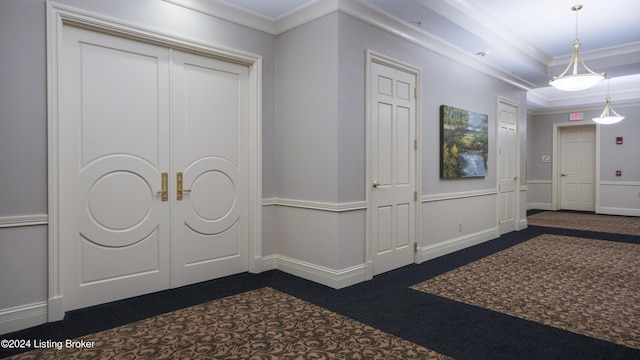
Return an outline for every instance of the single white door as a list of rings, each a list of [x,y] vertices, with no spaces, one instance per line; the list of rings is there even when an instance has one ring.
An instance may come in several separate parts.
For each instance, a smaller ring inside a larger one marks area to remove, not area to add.
[[[248,201],[248,67],[211,58],[182,52],[175,52],[172,58],[173,66],[172,80],[174,125],[174,166],[176,174],[176,204],[173,222],[173,245],[174,287],[247,271],[249,266]],[[180,186],[184,191],[179,194]]]
[[[61,271],[63,279],[64,303],[65,311],[168,288],[170,284],[170,211],[167,195],[156,194],[163,189],[163,175],[169,172],[169,50],[164,48],[76,28],[64,26],[64,50],[60,79],[59,176],[61,187],[59,198]]]
[[[371,257],[373,264],[373,276],[406,265],[414,262],[414,244],[416,240],[416,204],[417,200],[416,183],[416,96],[416,75],[384,65],[372,61],[369,81],[370,107],[370,161],[372,182],[369,194],[369,222]]]
[[[498,111],[498,222],[500,235],[506,233],[516,230],[517,226],[517,200],[519,185],[519,170],[517,166],[518,155],[517,128],[517,107],[509,103],[500,101]]]
[[[595,126],[587,125],[589,126],[573,126],[561,128],[560,137],[560,166],[559,170],[560,180],[560,209],[584,211],[595,211]]]

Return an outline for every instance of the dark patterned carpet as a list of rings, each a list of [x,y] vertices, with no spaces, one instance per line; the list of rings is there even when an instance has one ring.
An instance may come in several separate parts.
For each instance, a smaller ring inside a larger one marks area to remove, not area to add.
[[[17,355],[10,359],[239,359],[451,359],[426,348],[268,287],[255,290],[143,320],[76,339],[92,343],[91,348],[79,349],[67,348],[66,342],[58,348],[37,350]]]
[[[525,242],[423,282],[411,288],[417,290],[573,332],[630,347],[640,349],[640,245],[555,235],[543,234]]]
[[[589,231],[621,234],[640,236],[640,217],[616,216],[577,212],[555,211],[544,211],[528,216],[527,219],[528,225]]]

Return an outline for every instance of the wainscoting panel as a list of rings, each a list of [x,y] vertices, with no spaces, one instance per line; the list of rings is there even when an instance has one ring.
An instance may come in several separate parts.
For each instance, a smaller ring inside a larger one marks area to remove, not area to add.
[[[493,231],[497,225],[497,191],[491,190],[466,193],[452,194],[448,197],[428,198],[422,204],[422,247],[428,247],[458,239],[468,237],[474,234],[489,232]]]
[[[613,215],[640,216],[640,182],[605,181],[600,182],[600,201],[596,203],[596,213]]]
[[[0,222],[6,226],[0,228],[0,282],[0,330],[0,334],[6,333],[41,324],[47,322],[47,226],[39,223],[46,222],[46,215],[36,215],[34,216],[19,216],[0,218]]]
[[[263,226],[263,270],[278,269],[291,274],[335,288],[342,288],[365,280],[365,213],[366,206],[365,202],[335,204],[286,199],[264,199],[263,204],[263,219],[271,221]]]

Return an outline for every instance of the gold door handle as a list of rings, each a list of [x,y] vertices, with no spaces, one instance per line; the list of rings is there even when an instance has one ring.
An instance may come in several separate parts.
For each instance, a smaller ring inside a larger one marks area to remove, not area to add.
[[[165,202],[168,201],[168,173],[166,172],[162,172],[161,175],[161,190],[156,193],[157,195],[161,197],[161,201]]]
[[[567,176],[567,174],[563,173],[559,174],[563,177]]]
[[[514,177],[514,180],[518,180],[519,178],[518,174],[517,176],[516,174]]]
[[[374,181],[372,185],[374,187],[372,188],[377,188],[380,184],[376,181]]]
[[[177,200],[183,200],[183,197],[184,193],[189,193],[192,191],[189,189],[183,189],[183,173],[181,172],[177,172],[176,177],[177,190],[176,197]]]

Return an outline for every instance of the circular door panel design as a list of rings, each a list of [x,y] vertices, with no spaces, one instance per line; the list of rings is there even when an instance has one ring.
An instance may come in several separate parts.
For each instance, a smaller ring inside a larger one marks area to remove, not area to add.
[[[84,238],[95,244],[107,247],[120,247],[129,246],[145,239],[159,224],[153,207],[155,191],[159,190],[160,178],[159,172],[144,160],[129,156],[113,155],[96,161],[81,170],[81,191],[86,202],[81,208],[80,231]]]
[[[125,231],[134,227],[139,224],[147,217],[151,210],[152,198],[152,190],[147,182],[137,174],[127,171],[115,171],[104,175],[97,180],[89,190],[87,208],[89,215],[95,224],[109,231]],[[113,208],[119,209],[114,213]]]
[[[185,189],[191,189],[190,194],[184,197],[187,201],[185,219],[186,224],[192,229],[203,234],[218,234],[228,229],[236,223],[240,216],[238,204],[238,185],[239,173],[236,167],[227,160],[219,158],[205,158],[194,163],[184,172],[184,183]]]
[[[226,216],[233,209],[236,197],[236,190],[233,180],[223,172],[216,170],[204,172],[194,180],[192,187],[192,194],[197,195],[191,197],[191,205],[195,214],[203,221],[218,221]]]

